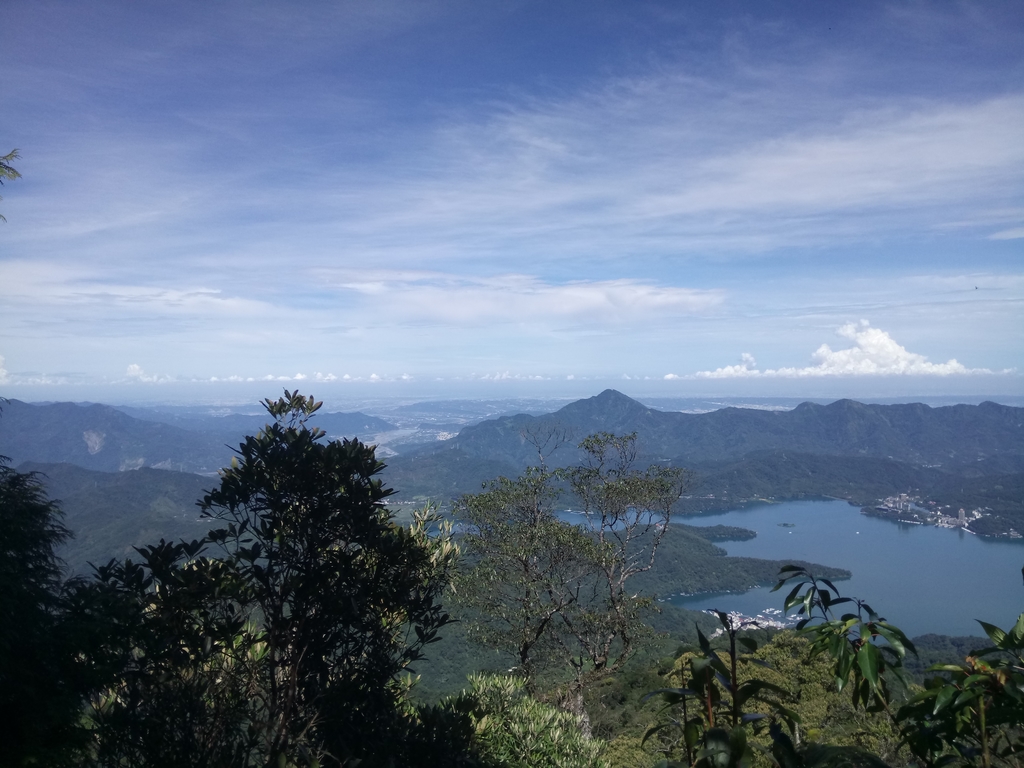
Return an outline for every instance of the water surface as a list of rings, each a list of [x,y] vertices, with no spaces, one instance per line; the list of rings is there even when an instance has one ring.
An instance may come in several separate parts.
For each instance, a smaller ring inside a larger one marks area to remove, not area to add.
[[[1018,541],[988,539],[955,530],[895,523],[862,515],[859,509],[841,501],[801,501],[759,506],[725,513],[675,518],[690,525],[733,525],[755,530],[758,536],[750,541],[718,543],[731,555],[783,560],[800,559],[851,570],[852,579],[835,583],[843,594],[866,600],[876,611],[912,636],[928,633],[955,635],[982,635],[977,618],[1008,629],[1024,609],[1024,586],[1021,569],[1024,564],[1024,544]],[[768,586],[743,593],[671,598],[672,603],[694,610],[713,608],[754,615],[768,608],[781,608],[786,592],[771,593]]]

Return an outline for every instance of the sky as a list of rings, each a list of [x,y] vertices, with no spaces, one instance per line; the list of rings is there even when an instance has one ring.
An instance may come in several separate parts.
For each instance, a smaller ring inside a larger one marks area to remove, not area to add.
[[[1024,394],[1024,10],[1020,2],[504,2],[448,1],[143,3],[6,0],[0,7],[0,154],[20,150],[0,195],[0,396],[32,400],[128,402],[240,402],[294,387],[331,401],[376,395],[400,397],[590,396],[607,387],[649,396],[754,394],[819,397]]]

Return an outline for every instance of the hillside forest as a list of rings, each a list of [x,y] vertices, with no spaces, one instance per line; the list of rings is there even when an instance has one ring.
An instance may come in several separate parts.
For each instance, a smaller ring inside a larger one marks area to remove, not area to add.
[[[864,602],[839,593],[842,574],[811,563],[735,562],[746,579],[777,579],[780,606],[800,612],[795,629],[766,628],[737,616],[692,614],[654,601],[667,585],[694,587],[727,558],[711,541],[744,536],[744,530],[667,525],[695,484],[694,474],[672,463],[644,460],[637,434],[597,430],[578,440],[562,430],[521,432],[538,461],[515,474],[495,476],[476,492],[459,495],[448,515],[427,504],[398,521],[383,467],[373,447],[355,439],[332,440],[313,422],[322,403],[287,390],[281,399],[264,401],[270,422],[239,444],[232,461],[197,496],[205,533],[150,542],[85,573],[72,574],[58,556],[71,535],[60,507],[31,467],[0,467],[0,606],[6,619],[0,631],[0,765],[104,766],[732,766],[919,765],[1019,766],[1024,743],[1024,614],[1008,629],[982,623],[985,638],[913,641]],[[547,462],[549,441],[572,443],[572,461]],[[555,512],[567,502],[581,513],[582,525],[561,522]],[[447,679],[423,685],[448,660]],[[173,493],[193,492],[186,480]]]

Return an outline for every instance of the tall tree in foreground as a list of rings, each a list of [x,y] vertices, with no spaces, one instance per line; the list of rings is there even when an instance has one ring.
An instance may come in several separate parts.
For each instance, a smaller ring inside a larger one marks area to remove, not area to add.
[[[64,613],[62,565],[54,550],[71,535],[64,526],[58,505],[47,498],[35,473],[19,473],[8,466],[6,457],[0,457],[0,636],[0,721],[4,735],[0,740],[0,764],[17,766],[34,763],[62,766],[68,760],[85,734],[77,727],[80,703],[70,651],[61,644]]]
[[[225,525],[197,543],[141,548],[142,564],[110,564],[100,575],[113,590],[135,596],[138,606],[137,645],[119,685],[109,691],[96,712],[101,762],[110,765],[345,765],[358,760],[362,766],[418,764],[409,751],[417,727],[399,677],[450,619],[439,604],[457,553],[447,528],[435,526],[430,515],[420,515],[410,529],[395,524],[383,501],[391,492],[375,477],[382,467],[371,448],[353,440],[322,442],[323,432],[305,423],[321,404],[288,391],[282,399],[264,404],[275,421],[240,446],[237,459],[222,472],[220,486],[201,500],[202,513]]]
[[[470,523],[473,531],[464,538],[468,567],[456,582],[475,637],[511,654],[531,690],[538,689],[538,671],[545,670],[545,680],[559,682],[562,706],[581,717],[585,729],[589,726],[583,704],[584,688],[620,668],[635,651],[648,630],[640,615],[653,599],[628,590],[630,579],[651,568],[673,506],[690,479],[686,471],[654,465],[638,468],[636,435],[618,436],[600,432],[580,443],[586,458],[580,467],[551,471],[542,466],[531,468],[515,481],[500,477],[479,494],[462,497],[456,512]],[[559,521],[554,506],[567,489],[582,505],[582,526]]]

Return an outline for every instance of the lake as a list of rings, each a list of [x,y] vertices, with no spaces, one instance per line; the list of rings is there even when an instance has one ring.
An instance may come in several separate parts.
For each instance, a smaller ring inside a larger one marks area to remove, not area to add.
[[[976,618],[1008,629],[1024,609],[1024,584],[1021,569],[1024,564],[1024,543],[1017,541],[988,539],[957,530],[895,523],[862,515],[859,509],[841,501],[798,501],[759,506],[718,514],[678,517],[674,521],[696,526],[724,524],[756,530],[758,536],[750,541],[717,543],[731,555],[783,560],[799,559],[847,569],[853,573],[852,579],[835,583],[843,595],[864,599],[880,614],[912,636],[929,633],[984,636]],[[769,608],[780,609],[788,591],[771,592],[768,586],[737,594],[720,594],[670,598],[672,603],[693,610],[714,608],[753,616]]]

